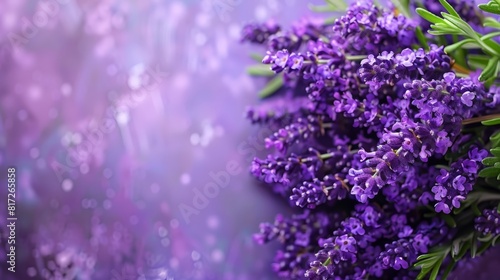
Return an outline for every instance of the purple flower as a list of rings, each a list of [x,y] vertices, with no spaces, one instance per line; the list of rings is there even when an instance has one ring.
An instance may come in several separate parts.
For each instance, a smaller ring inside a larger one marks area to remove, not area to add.
[[[437,185],[432,188],[432,192],[434,193],[434,199],[438,201],[439,201],[446,197],[447,191],[447,189],[441,185]]]
[[[295,215],[290,218],[286,218],[281,215],[277,216],[273,224],[267,223],[260,224],[260,233],[254,235],[254,239],[259,243],[266,243],[275,240],[287,245],[283,250],[279,250],[274,258],[273,269],[282,277],[291,279],[303,276],[310,263],[315,259],[314,253],[321,248],[319,244],[315,244],[317,240],[324,239],[337,227],[343,216],[338,214],[329,215],[321,213],[311,213],[307,211],[300,215]]]
[[[416,59],[415,52],[410,49],[404,49],[401,53],[396,56],[396,60],[403,66],[408,67],[412,67],[415,60]]]
[[[443,48],[432,45],[430,51],[424,53],[423,49],[414,50],[407,48],[396,55],[392,52],[383,52],[376,58],[372,55],[362,61],[359,71],[360,78],[376,92],[384,86],[393,86],[401,82],[408,82],[412,80],[424,79],[426,80],[441,79],[445,73],[451,70],[451,58],[445,54]],[[466,96],[465,98],[471,98]]]
[[[292,53],[289,58],[289,61],[288,59],[290,69],[296,70],[300,70],[302,67],[304,60],[304,58],[299,54]]]
[[[488,154],[486,150],[481,150],[476,147],[472,147],[467,155],[452,163],[449,171],[444,169],[440,169],[440,175],[436,177],[436,184],[432,187],[432,191],[434,194],[434,199],[437,203],[435,205],[435,211],[449,214],[453,208],[459,208],[461,203],[465,198],[467,194],[471,191],[477,177],[477,169],[482,166],[481,162]]]
[[[385,11],[380,9],[370,1],[355,1],[348,9],[345,15],[335,21],[334,28],[334,32],[341,38],[349,43],[349,50],[353,52],[366,53],[379,53],[385,50],[393,50],[400,47],[410,47],[415,40],[414,31],[414,23],[406,18],[402,15],[394,16],[392,11]]]
[[[359,235],[363,235],[365,233],[365,229],[364,229],[360,220],[356,218],[349,218],[348,220],[344,222],[344,226],[346,229],[348,231],[353,234]]]
[[[288,158],[281,157],[277,157],[269,155],[266,160],[261,160],[257,158],[254,159],[251,170],[255,177],[267,183],[279,183],[285,186],[289,186],[292,185],[300,180],[306,180],[314,177],[314,173],[321,163],[316,156],[308,157],[307,160],[301,158],[293,154],[291,154]]]
[[[355,246],[353,245],[356,245],[356,241],[355,238],[347,235],[343,235],[336,238],[335,242],[340,248],[340,250],[348,252],[356,253],[357,250]]]
[[[497,208],[487,209],[483,210],[483,214],[475,219],[475,229],[483,235],[491,235],[495,236],[500,235],[500,214]]]
[[[286,68],[289,56],[289,55],[287,50],[281,50],[283,51],[279,51],[275,54],[274,63],[274,67],[279,68]]]
[[[461,97],[461,99],[462,103],[469,107],[471,107],[473,105],[473,101],[475,97],[475,94],[476,93],[467,91],[468,92],[463,93]]]
[[[262,24],[249,24],[243,27],[242,32],[242,37],[241,41],[243,42],[247,41],[252,43],[261,44],[265,43],[271,35],[275,34],[280,31],[280,27],[273,22],[271,21]]]
[[[321,122],[323,121],[311,115],[306,118],[298,118],[295,122],[288,125],[280,129],[272,135],[265,139],[265,144],[266,148],[274,148],[281,153],[285,153],[292,145],[303,141],[308,139],[318,133],[321,133]]]
[[[344,199],[348,194],[348,190],[343,179],[337,176],[332,176],[326,175],[323,180],[321,180],[314,178],[312,182],[304,181],[301,187],[296,187],[292,190],[292,194],[290,197],[290,201],[296,203],[294,204],[300,207],[315,208],[315,207],[328,201],[336,201]]]

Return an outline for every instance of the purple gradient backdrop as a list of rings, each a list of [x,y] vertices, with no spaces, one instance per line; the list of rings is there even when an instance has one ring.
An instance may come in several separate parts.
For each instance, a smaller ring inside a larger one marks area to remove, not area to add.
[[[6,256],[2,245],[0,279],[72,279],[75,274],[80,279],[274,279],[269,263],[274,251],[273,246],[256,247],[250,239],[261,221],[272,220],[278,211],[287,211],[284,203],[257,186],[247,172],[252,152],[263,148],[254,144],[259,131],[242,118],[246,106],[257,102],[256,91],[264,82],[247,77],[244,67],[252,63],[247,54],[254,49],[239,44],[239,30],[244,23],[272,18],[287,24],[309,13],[305,1],[183,0],[134,1],[60,0],[41,1],[4,0],[0,2],[0,149],[0,179],[6,183],[7,166],[17,167],[17,263],[15,275],[5,270]],[[239,173],[229,177],[229,184],[208,200],[208,205],[188,216],[181,214],[180,205],[192,206],[198,190],[215,180],[208,174],[224,171],[228,163],[235,165]],[[0,187],[0,222],[3,246],[6,238],[6,187]]]
[[[186,279],[270,279],[269,259],[272,255],[272,247],[255,248],[250,237],[260,221],[272,219],[280,203],[256,187],[246,171],[251,158],[237,149],[240,144],[251,141],[255,131],[243,117],[244,107],[256,101],[256,91],[261,81],[254,81],[244,73],[250,47],[238,44],[239,30],[244,23],[271,17],[288,22],[303,13],[306,5],[293,0],[286,3],[287,13],[283,13],[283,2],[271,1],[4,1],[0,2],[1,62],[1,119],[0,134],[2,178],[5,182],[7,165],[17,167],[17,265],[15,274],[6,271],[4,246],[2,246],[0,279],[35,279],[76,274],[82,279]],[[195,196],[194,188],[200,189],[213,180],[208,173],[224,171],[228,162],[238,163],[239,174],[230,177],[230,183],[198,213],[185,218],[179,210],[181,203],[191,205]],[[2,232],[6,237],[5,218],[1,219]],[[2,204],[7,191],[1,188]],[[7,207],[1,207],[3,217]]]

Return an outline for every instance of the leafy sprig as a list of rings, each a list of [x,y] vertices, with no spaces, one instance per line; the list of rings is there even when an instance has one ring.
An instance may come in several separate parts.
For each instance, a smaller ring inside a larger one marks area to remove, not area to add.
[[[439,278],[445,280],[449,276],[455,265],[469,253],[471,258],[475,258],[483,253],[492,246],[496,246],[500,241],[500,235],[494,236],[490,234],[486,236],[481,236],[476,232],[472,230],[468,230],[459,237],[446,245],[435,248],[430,252],[419,256],[414,266],[421,268],[419,275],[417,277],[418,280],[425,279],[427,276],[431,280],[437,279],[442,269],[442,266],[447,263],[446,267],[442,272]]]
[[[487,167],[480,171],[479,176],[485,178],[496,178],[497,181],[500,181],[500,131],[494,134],[490,137],[490,141],[491,147],[490,152],[492,156],[486,158],[481,162]],[[482,121],[482,124],[486,126],[491,126],[500,125],[500,116],[499,118],[495,118],[488,120]]]
[[[500,70],[500,44],[493,40],[494,37],[500,36],[500,32],[495,32],[484,35],[479,33],[465,21],[464,21],[453,7],[445,0],[439,0],[447,12],[443,12],[440,17],[423,8],[417,8],[416,11],[421,17],[432,23],[429,33],[435,35],[455,35],[464,37],[464,39],[446,47],[445,52],[450,53],[462,49],[476,48],[480,49],[489,56],[488,61],[483,70],[480,76],[480,81],[486,81],[491,79],[497,77]],[[485,20],[484,26],[493,26],[500,27],[500,24],[492,18]],[[492,7],[500,8],[498,5],[499,0],[494,0],[487,4],[490,10],[495,10]],[[490,5],[493,1],[495,3]]]
[[[477,5],[479,8],[484,11],[487,12],[500,15],[500,0],[494,0],[492,1],[487,2],[489,3]]]
[[[309,9],[315,12],[335,12],[344,11],[347,9],[347,5],[345,1],[341,0],[325,0],[326,4],[321,6],[317,5],[309,4]]]

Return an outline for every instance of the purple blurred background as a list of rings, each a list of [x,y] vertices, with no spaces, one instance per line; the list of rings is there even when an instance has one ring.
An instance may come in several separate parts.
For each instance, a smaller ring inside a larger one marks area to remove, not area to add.
[[[246,76],[245,67],[253,63],[247,54],[256,49],[239,43],[240,28],[246,23],[272,18],[286,25],[308,14],[307,1],[289,0],[183,0],[120,1],[116,0],[1,0],[0,8],[0,179],[6,183],[7,167],[15,167],[17,176],[16,273],[6,271],[6,187],[0,187],[0,222],[2,238],[0,279],[263,279],[274,279],[270,266],[274,246],[257,247],[252,241],[252,234],[257,231],[259,222],[272,220],[278,211],[287,211],[284,203],[256,185],[247,172],[252,156],[262,150],[263,132],[252,126],[242,117],[246,107],[257,102],[256,92],[264,81]],[[199,194],[208,191],[211,198]]]
[[[0,188],[2,244],[0,279],[273,279],[269,264],[274,247],[255,247],[251,238],[259,222],[272,219],[283,203],[254,184],[247,171],[253,152],[262,149],[261,142],[253,137],[258,131],[243,118],[245,107],[257,101],[256,91],[265,81],[249,78],[244,68],[253,62],[248,58],[251,47],[238,44],[240,29],[245,23],[273,18],[285,23],[304,15],[307,5],[299,1],[186,0],[182,1],[5,0],[0,2],[0,74],[0,176],[5,183],[8,166],[17,168],[16,273],[6,271],[6,188]],[[210,176],[211,171],[229,184],[223,188],[212,189],[212,197],[204,199],[197,195],[206,185],[217,181]],[[228,163],[233,175],[225,176]]]

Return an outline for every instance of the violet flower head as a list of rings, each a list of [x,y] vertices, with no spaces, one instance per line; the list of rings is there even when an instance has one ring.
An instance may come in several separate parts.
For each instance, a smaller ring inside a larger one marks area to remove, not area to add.
[[[448,215],[455,208],[459,208],[462,202],[471,190],[477,178],[477,174],[482,166],[481,162],[489,153],[485,150],[476,148],[472,148],[467,155],[459,159],[450,165],[450,170],[441,169],[440,174],[436,179],[436,184],[432,188],[432,192],[434,195],[434,200],[436,201],[435,208],[436,212],[442,212]]]
[[[302,180],[307,180],[313,178],[315,171],[321,163],[318,158],[314,157],[315,156],[304,159],[292,153],[289,157],[284,157],[268,155],[267,160],[261,160],[257,158],[254,159],[251,170],[255,177],[267,183],[278,183],[286,186],[290,186]]]
[[[263,44],[268,40],[270,36],[276,34],[281,30],[280,26],[272,21],[267,22],[262,24],[249,24],[243,27],[242,31],[241,42],[248,42],[258,44]]]
[[[349,192],[344,179],[337,176],[330,176],[328,175],[322,180],[315,178],[311,182],[307,181],[303,182],[302,186],[294,188],[290,197],[290,201],[301,207],[314,208],[319,205],[326,203],[328,201],[337,201],[346,198]]]
[[[444,53],[444,48],[431,45],[430,49],[427,53],[422,49],[414,50],[407,48],[396,54],[392,52],[382,52],[379,56],[370,55],[361,62],[361,66],[359,70],[359,75],[363,81],[371,87],[375,92],[384,86],[394,86],[401,82],[408,82],[412,80],[424,79],[426,80],[439,79],[443,78],[443,74],[451,70],[451,58]]]
[[[319,119],[311,115],[306,118],[299,118],[294,122],[280,129],[269,137],[265,139],[265,144],[266,148],[275,148],[278,152],[284,153],[294,144],[302,142],[313,137],[322,131],[321,123]]]
[[[307,211],[300,215],[295,215],[290,218],[286,218],[281,215],[277,216],[273,224],[267,223],[260,224],[260,233],[254,235],[254,239],[261,244],[276,240],[286,245],[285,249],[277,252],[272,266],[274,271],[281,277],[288,279],[295,279],[303,277],[309,267],[309,264],[315,260],[314,253],[321,248],[317,240],[322,240],[327,238],[331,231],[338,226],[344,216],[338,213],[334,214],[314,213]]]
[[[500,214],[497,208],[487,209],[483,210],[482,215],[475,219],[475,229],[483,235],[485,236],[490,234],[494,236],[500,235]]]
[[[400,48],[410,47],[415,40],[414,30],[416,24],[402,15],[395,16],[391,11],[385,11],[374,5],[372,1],[355,1],[348,9],[345,15],[335,21],[334,28],[339,41],[347,42],[347,51],[357,54],[367,54],[379,53],[383,51],[394,51]]]

